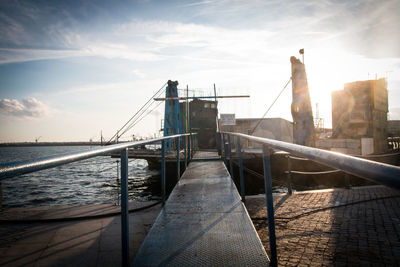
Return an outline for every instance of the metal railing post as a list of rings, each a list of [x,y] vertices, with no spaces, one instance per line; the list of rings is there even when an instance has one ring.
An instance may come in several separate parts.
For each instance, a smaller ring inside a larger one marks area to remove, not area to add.
[[[187,167],[187,136],[185,136],[184,141],[184,150],[185,164],[185,171]]]
[[[232,179],[234,178],[233,170],[232,155],[232,151],[231,138],[229,133],[228,136],[228,143],[229,159],[229,168]]]
[[[223,143],[223,148],[224,162],[226,166],[228,166],[227,161],[226,150],[226,146],[225,135],[226,134],[222,133]]]
[[[191,132],[188,138],[188,158],[190,162],[191,159],[191,139],[192,137]]]
[[[220,134],[218,131],[216,134],[216,146],[218,154],[219,155],[221,155],[220,144]]]
[[[125,147],[121,152],[121,210],[121,230],[122,252],[122,266],[129,266],[129,219],[128,186],[128,151]]]
[[[285,156],[287,157],[287,165],[288,167],[287,178],[288,194],[291,195],[292,195],[293,191],[292,193],[291,178],[291,163],[290,154]]]
[[[272,190],[271,173],[269,148],[267,145],[263,145],[263,159],[264,175],[265,189],[266,197],[267,215],[268,221],[269,237],[270,249],[271,257],[270,255],[271,262],[271,266],[277,266],[277,261],[276,240],[275,229],[274,210],[273,203]]]
[[[117,205],[120,205],[120,180],[119,173],[120,171],[119,166],[119,162],[118,160],[116,161],[117,165]]]
[[[177,137],[177,143],[176,147],[177,157],[177,181],[179,181],[180,177],[180,137]]]
[[[241,196],[243,203],[245,200],[245,185],[243,169],[242,155],[241,146],[240,137],[237,137],[237,146],[239,165],[240,183],[241,192]]]
[[[166,192],[166,188],[165,165],[165,140],[162,140],[161,157],[161,188],[162,198],[162,202],[163,206],[165,204]]]

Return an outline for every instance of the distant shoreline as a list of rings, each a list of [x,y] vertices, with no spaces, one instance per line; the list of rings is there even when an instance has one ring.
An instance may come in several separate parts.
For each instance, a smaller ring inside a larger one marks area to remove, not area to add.
[[[102,142],[16,142],[14,143],[0,143],[0,147],[22,147],[41,146],[100,146]]]

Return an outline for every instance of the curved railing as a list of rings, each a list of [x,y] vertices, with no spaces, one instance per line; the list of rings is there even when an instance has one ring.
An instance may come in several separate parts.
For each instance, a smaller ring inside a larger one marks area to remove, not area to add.
[[[34,172],[63,165],[74,162],[83,160],[116,152],[120,152],[121,162],[121,229],[122,251],[122,266],[129,266],[129,227],[128,194],[128,148],[161,142],[161,176],[162,198],[163,205],[165,203],[166,195],[165,162],[165,140],[176,139],[175,146],[177,157],[177,175],[179,180],[180,172],[180,146],[182,142],[184,153],[185,166],[192,157],[195,141],[195,133],[187,134],[178,134],[149,140],[123,143],[106,146],[99,148],[51,156],[28,161],[0,164],[0,181],[5,179],[14,177],[20,175]]]

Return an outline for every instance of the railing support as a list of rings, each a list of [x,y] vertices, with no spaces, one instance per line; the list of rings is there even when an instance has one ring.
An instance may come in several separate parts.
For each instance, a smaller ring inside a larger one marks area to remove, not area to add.
[[[270,251],[271,255],[270,260],[271,258],[271,266],[275,267],[277,264],[276,237],[275,232],[274,207],[273,208],[272,186],[271,178],[270,155],[269,148],[267,145],[263,145],[263,156],[264,178],[265,186],[266,200],[267,212],[269,235]]]
[[[287,180],[288,194],[291,195],[292,195],[293,191],[292,193],[292,188],[291,183],[292,185],[291,179],[292,181],[291,176],[291,161],[290,154],[285,156],[287,157],[287,166],[288,170],[287,175]]]
[[[240,182],[241,194],[242,201],[245,202],[245,186],[243,168],[242,155],[241,146],[240,137],[237,137],[237,148],[236,148],[238,153],[239,167]]]
[[[162,201],[162,205],[166,204],[165,203],[166,195],[166,185],[165,168],[165,140],[162,140],[161,143],[162,143],[161,154],[161,185]]]
[[[180,177],[180,137],[177,137],[176,147],[177,159],[176,164],[177,166],[176,165],[177,171],[177,181],[179,181]]]
[[[188,156],[190,162],[191,159],[191,143],[192,143],[191,141],[192,137],[191,132],[188,138]]]
[[[185,164],[185,171],[187,168],[187,136],[185,136],[184,141],[184,150]]]
[[[128,191],[128,151],[125,147],[121,152],[120,157],[121,155],[121,230],[122,252],[122,266],[129,266],[129,214]]]
[[[119,162],[117,159],[116,164],[117,162],[117,182],[116,180],[117,184],[117,205],[120,205],[120,179],[119,175],[120,171],[119,166]]]
[[[233,169],[232,156],[232,152],[231,137],[229,133],[228,136],[228,143],[229,159],[229,168],[232,179],[234,178]]]
[[[225,135],[223,132],[222,136],[223,140],[223,148],[224,162],[226,167],[228,166],[227,162],[227,158],[226,151],[227,150],[226,147]]]

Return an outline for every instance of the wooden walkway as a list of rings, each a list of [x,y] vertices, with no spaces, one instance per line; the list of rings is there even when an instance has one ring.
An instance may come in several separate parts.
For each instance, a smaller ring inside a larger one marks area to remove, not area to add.
[[[217,154],[209,152],[198,153],[195,158],[202,161],[192,161],[174,189],[138,252],[133,265],[140,266],[269,266],[269,260],[245,207],[241,201],[239,194],[229,174],[221,160],[216,161]],[[210,157],[210,162],[204,159]]]

